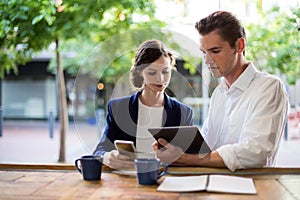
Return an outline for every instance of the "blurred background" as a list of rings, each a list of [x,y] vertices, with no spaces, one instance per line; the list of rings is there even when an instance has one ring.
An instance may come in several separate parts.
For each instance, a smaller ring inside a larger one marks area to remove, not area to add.
[[[219,81],[212,78],[202,60],[203,56],[199,50],[199,36],[194,27],[195,22],[217,10],[231,11],[241,19],[247,31],[246,59],[253,61],[260,70],[269,72],[279,77],[286,85],[290,100],[289,118],[280,151],[280,166],[300,166],[300,85],[300,17],[299,0],[214,0],[207,1],[197,0],[130,0],[114,1],[91,0],[87,1],[65,0],[5,0],[0,2],[0,78],[0,163],[73,163],[74,159],[84,154],[91,154],[100,138],[105,124],[106,107],[109,99],[134,93],[128,82],[129,78],[128,74],[137,48],[143,41],[154,38],[162,40],[176,56],[177,71],[173,73],[171,82],[167,91],[169,95],[191,106],[194,110],[194,124],[200,127],[206,117],[210,96]]]

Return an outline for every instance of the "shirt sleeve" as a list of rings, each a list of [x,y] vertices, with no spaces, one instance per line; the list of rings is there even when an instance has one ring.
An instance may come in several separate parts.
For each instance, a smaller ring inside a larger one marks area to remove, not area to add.
[[[224,145],[218,148],[217,151],[222,158],[227,167],[232,171],[244,168],[254,168],[272,165],[274,162],[277,152],[280,140],[286,123],[288,107],[288,100],[284,86],[281,81],[275,78],[263,82],[258,89],[256,94],[251,94],[253,99],[251,103],[244,112],[249,115],[241,131],[239,142],[232,144]],[[238,115],[236,119],[238,120]]]

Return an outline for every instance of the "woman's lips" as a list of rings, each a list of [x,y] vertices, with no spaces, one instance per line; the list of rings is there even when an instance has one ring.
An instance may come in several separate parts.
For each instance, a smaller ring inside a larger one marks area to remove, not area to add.
[[[164,85],[162,84],[154,84],[154,87],[159,88],[159,89],[164,88]]]

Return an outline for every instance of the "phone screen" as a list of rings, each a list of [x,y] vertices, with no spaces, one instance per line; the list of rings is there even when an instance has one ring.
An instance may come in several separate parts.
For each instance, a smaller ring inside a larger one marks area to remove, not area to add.
[[[121,154],[128,156],[132,159],[135,159],[135,149],[134,145],[132,141],[124,141],[116,140],[114,143],[116,148],[119,152]]]

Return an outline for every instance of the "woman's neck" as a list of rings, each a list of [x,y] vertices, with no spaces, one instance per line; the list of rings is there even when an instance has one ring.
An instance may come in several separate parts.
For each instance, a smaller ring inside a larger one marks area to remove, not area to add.
[[[143,90],[139,97],[139,98],[144,105],[151,107],[160,107],[164,106],[164,92],[155,92]]]

